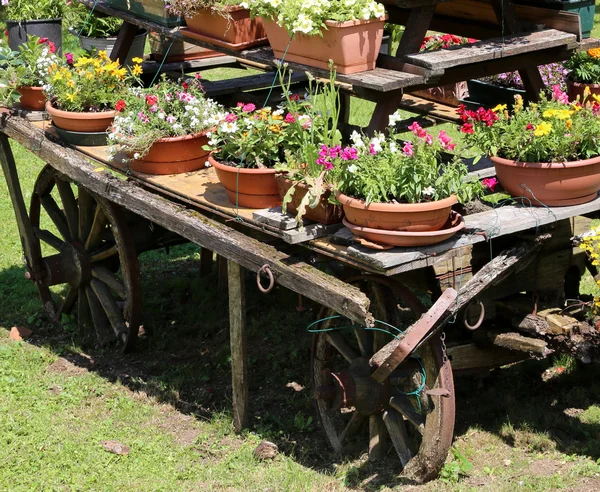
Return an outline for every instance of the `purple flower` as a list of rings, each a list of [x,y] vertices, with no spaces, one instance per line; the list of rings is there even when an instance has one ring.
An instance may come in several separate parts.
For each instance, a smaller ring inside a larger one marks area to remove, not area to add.
[[[166,121],[171,124],[174,124],[176,120],[175,116],[169,115],[166,117]]]

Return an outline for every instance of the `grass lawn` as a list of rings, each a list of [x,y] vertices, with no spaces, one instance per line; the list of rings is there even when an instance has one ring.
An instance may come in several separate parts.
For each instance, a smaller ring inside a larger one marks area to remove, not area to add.
[[[461,377],[456,380],[457,419],[453,449],[439,479],[421,487],[395,481],[393,459],[376,466],[367,463],[364,456],[338,457],[332,454],[317,423],[310,386],[310,359],[311,339],[305,328],[318,316],[318,307],[305,301],[306,311],[297,312],[297,296],[277,286],[270,295],[259,294],[250,275],[247,283],[251,421],[249,430],[237,435],[232,430],[230,367],[226,292],[218,289],[216,272],[205,278],[199,277],[199,248],[189,244],[141,255],[144,335],[135,354],[124,356],[101,350],[84,350],[75,343],[69,326],[57,327],[46,322],[34,285],[25,280],[21,247],[5,181],[0,174],[0,464],[0,490],[335,490],[486,490],[490,491],[537,490],[600,490],[600,370],[594,366],[579,366],[564,358],[528,362],[476,377]],[[34,182],[43,164],[24,148],[13,145],[27,202]],[[258,461],[252,452],[263,438],[278,444],[279,453],[273,461]],[[351,123],[366,125],[374,105],[354,99]],[[11,326],[29,326],[35,334],[23,343],[8,339]],[[106,451],[106,441],[115,441],[131,448],[126,456]]]

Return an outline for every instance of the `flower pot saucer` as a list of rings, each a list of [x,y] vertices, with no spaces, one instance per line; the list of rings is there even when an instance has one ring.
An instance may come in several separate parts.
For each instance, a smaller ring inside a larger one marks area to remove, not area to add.
[[[343,223],[358,239],[361,244],[372,249],[390,249],[387,247],[412,247],[425,246],[439,243],[448,239],[466,226],[463,217],[458,213],[453,210],[446,224],[440,230],[423,232],[411,232],[386,230],[356,226],[350,223],[344,218]]]
[[[186,28],[182,28],[179,32],[185,36],[217,46],[235,51],[240,51],[252,47],[269,44],[266,37],[261,38],[250,41],[239,43],[232,43],[216,38],[194,32]]]
[[[107,132],[79,132],[64,130],[52,125],[53,129],[59,137],[61,141],[69,145],[76,146],[107,146]]]

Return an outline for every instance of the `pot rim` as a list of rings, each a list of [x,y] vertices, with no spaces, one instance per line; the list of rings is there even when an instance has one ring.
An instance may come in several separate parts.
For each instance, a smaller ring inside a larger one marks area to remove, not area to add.
[[[45,110],[49,113],[61,117],[69,118],[73,114],[86,114],[89,118],[94,119],[99,119],[113,117],[117,115],[117,110],[111,110],[99,112],[90,112],[68,111],[63,110],[53,107],[51,101],[47,101],[45,106]]]
[[[424,231],[418,232],[412,231],[398,231],[365,227],[352,224],[345,218],[343,218],[343,224],[352,231],[356,230],[356,231],[374,234],[380,234],[401,237],[431,237],[442,236],[458,232],[466,227],[465,219],[462,215],[453,210],[449,218],[450,222],[458,221],[458,223],[454,226],[433,231]]]
[[[181,136],[165,137],[157,139],[154,143],[165,143],[176,142],[195,139],[206,135],[206,133],[210,132],[215,130],[215,126],[210,128],[193,134],[188,134]]]
[[[7,18],[6,23],[22,24],[27,23],[47,23],[62,22],[63,18],[64,17],[60,17],[58,18],[43,19],[27,20],[28,19],[16,20],[8,19]]]
[[[573,72],[570,72],[568,76],[566,78],[567,83],[571,84],[576,87],[583,87],[587,86],[591,88],[600,88],[600,83],[591,83],[579,82],[575,81],[570,78],[570,74]]]
[[[595,157],[583,160],[563,162],[552,162],[548,163],[544,162],[525,162],[513,160],[495,156],[490,156],[490,160],[495,163],[499,164],[503,166],[519,168],[544,169],[555,169],[555,170],[588,166],[598,164],[600,164],[600,155]]]
[[[367,20],[361,19],[350,20],[341,22],[332,20],[325,20],[326,26],[331,27],[343,28],[348,27],[354,26],[371,24],[379,22],[385,22],[388,18],[387,12],[384,16],[373,18]],[[285,29],[284,27],[280,26],[274,18],[265,18],[266,22],[271,22],[281,28]]]
[[[247,174],[275,174],[279,172],[272,168],[266,168],[262,169],[258,168],[257,169],[251,168],[240,168],[226,165],[222,163],[215,159],[211,153],[208,157],[208,160],[210,164],[220,170],[227,171],[232,173]]]
[[[35,86],[19,85],[21,86],[17,86],[17,90],[22,89],[37,91],[42,91],[44,87],[40,86]]]
[[[457,196],[454,194],[449,197],[443,199],[430,202],[416,203],[382,203],[378,202],[367,205],[364,200],[349,197],[338,191],[336,191],[335,197],[345,206],[349,206],[353,208],[370,211],[383,212],[395,212],[399,213],[414,212],[422,212],[436,210],[450,207],[458,202]]]
[[[105,37],[82,36],[78,36],[78,30],[70,27],[68,30],[72,34],[82,39],[86,39],[90,40],[99,39],[113,41],[117,41],[117,35]],[[146,28],[139,28],[138,33],[133,37],[136,38],[149,35],[149,32]]]

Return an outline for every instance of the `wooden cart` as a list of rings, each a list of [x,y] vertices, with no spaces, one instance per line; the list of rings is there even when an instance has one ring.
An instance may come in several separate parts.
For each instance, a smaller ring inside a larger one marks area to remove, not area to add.
[[[14,209],[27,264],[27,278],[36,284],[48,317],[58,322],[63,314],[76,309],[80,336],[95,344],[118,344],[125,349],[133,348],[140,321],[140,275],[137,257],[141,252],[184,240],[202,246],[202,264],[210,267],[214,252],[227,263],[232,364],[234,425],[243,429],[248,419],[248,395],[243,268],[257,273],[257,282],[267,291],[275,282],[324,306],[312,351],[312,373],[318,412],[328,441],[337,452],[348,446],[365,446],[372,461],[385,457],[390,440],[406,475],[422,481],[435,477],[443,465],[452,441],[455,409],[452,366],[461,371],[497,367],[533,356],[542,357],[551,353],[557,332],[567,336],[574,326],[557,325],[536,309],[544,300],[560,307],[566,297],[576,297],[586,256],[574,253],[570,238],[589,224],[581,216],[600,211],[600,198],[584,205],[554,208],[513,205],[467,216],[467,228],[449,241],[431,247],[374,251],[354,243],[347,230],[307,224],[303,231],[293,227],[293,222],[275,211],[241,210],[229,203],[211,168],[177,176],[147,176],[107,160],[104,147],[64,147],[45,123],[33,123],[15,115],[3,114],[0,124],[0,160]],[[440,56],[401,55],[415,50],[416,43],[407,38],[398,58],[383,57],[382,67],[368,73],[339,77],[347,94],[356,94],[380,101],[370,128],[378,127],[408,87],[423,87],[475,75],[564,58],[578,46],[577,35],[548,28],[504,41],[518,40],[511,49],[480,45],[465,65]],[[38,176],[28,208],[24,200],[9,139],[19,143],[47,163]],[[118,57],[127,47],[135,24],[178,38],[181,34],[111,9],[101,2],[82,1],[126,20],[113,56]],[[407,32],[417,39],[437,17],[435,5],[391,9],[391,15],[409,16]],[[273,63],[267,47],[233,54],[269,65]],[[540,85],[535,70],[522,69],[532,95]],[[431,294],[429,308],[408,287],[418,286]],[[50,287],[66,284],[66,296],[56,299]],[[317,267],[329,263],[337,266],[335,275]],[[503,313],[509,313],[507,322],[493,323]],[[57,234],[43,227],[51,221]],[[489,175],[494,170],[482,169],[478,175]]]

